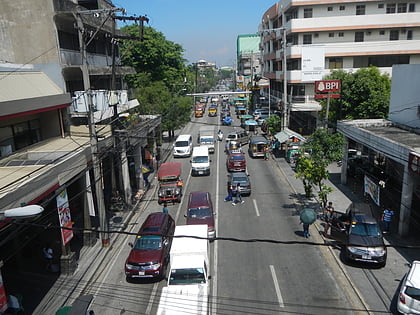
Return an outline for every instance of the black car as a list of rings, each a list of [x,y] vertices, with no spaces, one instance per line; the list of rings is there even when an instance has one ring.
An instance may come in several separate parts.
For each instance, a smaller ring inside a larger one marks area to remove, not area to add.
[[[374,218],[364,214],[351,214],[353,213],[344,214],[335,212],[331,227],[331,237],[337,240],[343,244],[344,256],[345,260],[373,263],[382,267],[386,265],[387,252],[380,226]]]

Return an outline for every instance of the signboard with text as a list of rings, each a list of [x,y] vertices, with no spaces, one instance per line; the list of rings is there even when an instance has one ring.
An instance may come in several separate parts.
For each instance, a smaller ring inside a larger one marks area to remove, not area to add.
[[[62,241],[63,246],[65,246],[73,237],[73,231],[69,229],[73,228],[72,227],[72,224],[69,205],[67,193],[66,189],[63,189],[56,198],[57,207],[59,218],[59,222],[61,227],[70,228],[68,229],[61,229]]]
[[[321,81],[315,81],[315,93],[321,93],[340,92],[341,90],[341,80],[323,80]]]

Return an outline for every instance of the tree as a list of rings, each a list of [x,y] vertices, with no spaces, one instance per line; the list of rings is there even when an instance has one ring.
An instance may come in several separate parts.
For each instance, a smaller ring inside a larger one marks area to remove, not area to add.
[[[387,118],[389,105],[391,82],[389,75],[380,73],[378,68],[372,66],[367,68],[361,68],[353,74],[342,70],[335,70],[323,79],[328,80],[341,79],[341,97],[338,99],[330,99],[329,115],[328,119],[331,123],[343,119],[358,119],[381,118]],[[323,114],[325,117],[326,100],[322,100],[321,103],[323,107]]]
[[[137,74],[128,77],[128,81],[132,87],[140,87],[147,86],[149,82],[163,81],[170,91],[174,86],[183,82],[186,73],[185,64],[185,60],[182,55],[184,51],[182,46],[166,39],[162,33],[157,31],[151,27],[144,27],[144,41],[127,40],[123,40],[120,47],[122,63],[126,66],[131,66],[136,70]],[[133,24],[121,28],[121,31],[135,37],[139,37],[139,29],[137,25]]]
[[[269,115],[271,116],[264,120],[266,124],[268,129],[268,133],[272,135],[274,135],[278,132],[281,131],[281,118],[277,115]]]
[[[328,199],[328,194],[332,192],[332,188],[324,184],[324,180],[329,179],[329,174],[327,167],[331,162],[338,159],[342,156],[343,140],[342,135],[338,133],[332,134],[328,134],[327,129],[318,128],[309,138],[302,148],[296,167],[296,177],[302,179],[305,191],[306,197],[310,197],[312,193],[312,187],[315,186],[318,188],[318,195],[322,205],[325,207]]]

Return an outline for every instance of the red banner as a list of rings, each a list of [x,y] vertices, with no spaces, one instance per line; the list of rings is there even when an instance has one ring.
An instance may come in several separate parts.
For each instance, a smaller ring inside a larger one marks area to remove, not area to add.
[[[2,278],[1,271],[0,272],[0,314],[2,314],[7,310],[8,306],[7,297],[4,286]]]
[[[68,228],[72,228],[72,224],[69,205],[68,200],[67,193],[66,189],[63,189],[56,198],[58,212],[60,225],[62,227]],[[61,229],[62,241],[63,246],[65,246],[73,237],[73,231],[68,229]]]

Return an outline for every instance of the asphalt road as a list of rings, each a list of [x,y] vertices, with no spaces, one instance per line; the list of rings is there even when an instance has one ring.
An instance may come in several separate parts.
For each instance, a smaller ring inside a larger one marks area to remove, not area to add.
[[[226,195],[227,173],[225,163],[224,143],[219,142],[212,158],[211,176],[191,177],[189,159],[176,159],[183,164],[184,194],[183,203],[169,206],[169,212],[176,220],[177,224],[185,224],[184,216],[188,194],[192,191],[205,190],[211,193],[216,213],[216,236],[237,239],[233,240],[217,240],[211,244],[210,314],[344,314],[389,313],[388,308],[396,292],[401,274],[388,274],[387,269],[360,268],[360,266],[342,265],[339,249],[333,246],[318,246],[325,242],[313,225],[310,239],[303,239],[296,206],[296,193],[289,183],[290,179],[271,161],[247,158],[248,167],[253,189],[252,196],[244,197],[245,203],[234,206],[223,200]],[[131,283],[125,282],[124,263],[130,249],[128,243],[135,238],[131,235],[121,235],[116,237],[102,262],[97,264],[93,273],[72,289],[73,296],[90,293],[94,295],[92,306],[96,314],[155,314],[159,300],[159,294],[166,281],[153,281],[147,280]],[[156,194],[148,194],[145,211],[135,213],[126,231],[136,232],[149,213],[162,210],[156,199]],[[195,140],[200,125],[204,123],[219,124],[219,117],[206,117],[195,119],[183,129],[183,133],[192,134]],[[278,241],[279,242],[244,241],[253,239]],[[225,126],[221,128],[226,133],[234,128]],[[388,263],[393,263],[392,248]],[[248,146],[243,146],[245,153]]]

